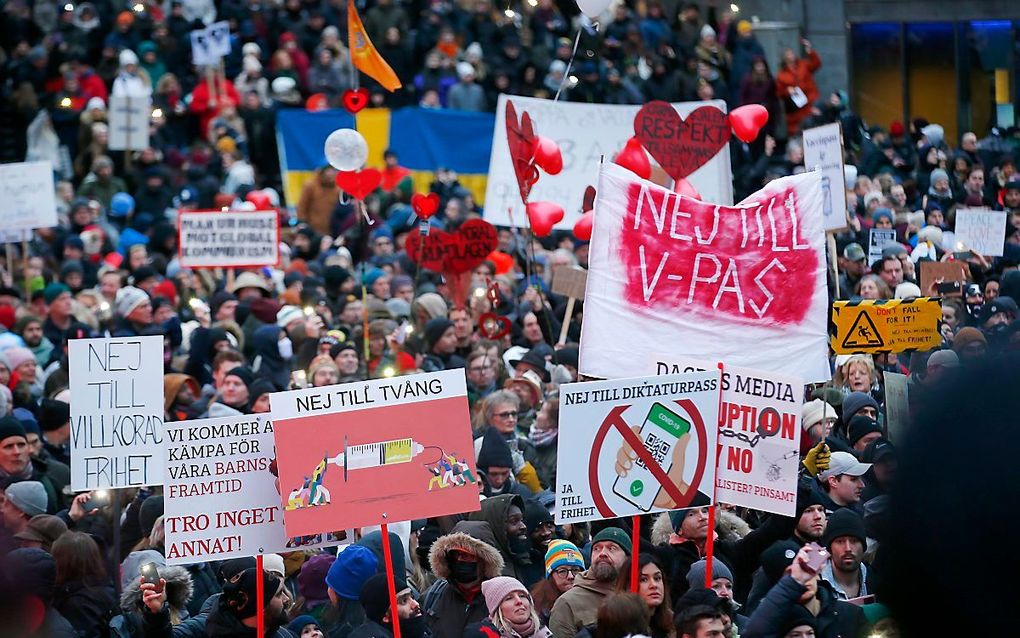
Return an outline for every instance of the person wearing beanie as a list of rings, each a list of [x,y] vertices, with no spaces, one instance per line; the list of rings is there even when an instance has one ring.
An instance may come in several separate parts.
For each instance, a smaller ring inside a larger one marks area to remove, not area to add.
[[[225,416],[249,413],[251,405],[251,388],[255,381],[255,376],[250,368],[240,366],[228,370],[224,375],[217,392],[217,400],[209,405],[208,411],[205,417],[213,418],[219,416]]]
[[[6,362],[8,367],[13,375],[17,375],[20,381],[30,386],[34,397],[39,397],[42,393],[42,381],[38,364],[32,351],[27,348],[19,346],[6,347],[0,354]],[[13,384],[9,387],[14,388]]]
[[[347,546],[340,552],[328,571],[325,580],[328,588],[327,594],[332,605],[331,618],[335,618],[334,628],[339,628],[337,635],[348,635],[354,628],[363,624],[366,618],[364,608],[359,602],[361,590],[365,582],[379,570],[379,563],[372,550],[364,546],[355,544]],[[332,636],[338,629],[334,629],[330,632]]]
[[[547,624],[552,607],[557,599],[565,592],[573,587],[576,577],[586,569],[584,558],[579,549],[570,541],[559,539],[554,539],[549,542],[544,560],[545,570],[545,578],[536,584],[530,591],[540,618]]]
[[[145,329],[153,324],[153,314],[151,301],[148,294],[142,289],[132,286],[126,286],[117,292],[114,308],[117,320],[113,336],[124,337],[130,337],[139,336]]]
[[[54,399],[44,398],[40,402],[37,418],[42,431],[43,450],[49,454],[54,460],[69,466],[70,462],[70,408],[67,402]]]
[[[627,533],[616,527],[606,527],[592,538],[591,553],[591,567],[585,572],[576,577],[574,587],[564,593],[556,600],[550,615],[549,628],[556,637],[573,636],[589,625],[595,624],[599,607],[605,597],[613,593],[616,580],[631,551],[631,539]]]
[[[291,305],[281,307],[277,314],[276,323],[281,329],[287,331],[294,326],[305,321],[305,317],[301,308]]]
[[[150,496],[144,500],[139,508],[139,526],[143,538],[147,538],[151,533],[157,519],[164,515],[164,501],[163,496],[158,494]]]
[[[524,514],[524,521],[527,531],[529,542],[529,558],[530,564],[523,567],[527,578],[523,579],[532,586],[548,577],[545,571],[545,556],[547,552],[549,543],[553,540],[555,533],[555,523],[548,507],[534,499],[525,501]]]
[[[987,351],[987,340],[984,334],[976,328],[968,326],[960,329],[953,338],[953,350],[958,355],[961,366],[970,366],[981,360]]]
[[[821,399],[814,399],[803,404],[802,413],[802,428],[805,440],[802,446],[813,447],[826,438],[830,433],[838,418],[835,409],[825,401]]]
[[[307,614],[303,614],[291,620],[287,627],[291,634],[296,638],[323,638],[324,636],[320,622],[313,616]]]
[[[838,432],[838,435],[831,435],[829,439],[845,437],[847,424],[857,415],[862,415],[877,420],[879,412],[879,407],[877,402],[870,394],[863,392],[850,392],[843,400],[841,413],[841,417],[834,429]]]
[[[393,616],[391,612],[387,576],[381,573],[372,576],[365,583],[360,592],[360,599],[365,611],[366,621],[352,632],[348,638],[393,638]],[[422,638],[427,635],[428,629],[419,604],[414,598],[411,588],[405,584],[396,583],[397,615],[401,635],[410,638]]]
[[[834,513],[829,519],[823,539],[823,544],[829,552],[830,558],[821,571],[820,578],[830,584],[839,598],[845,600],[869,595],[868,579],[868,569],[863,559],[867,544],[867,537],[863,517],[855,511],[844,508]]]
[[[427,353],[421,365],[421,369],[426,372],[432,372],[465,367],[465,360],[456,354],[458,342],[454,323],[445,317],[438,317],[427,322],[424,331],[427,348]]]
[[[50,553],[53,542],[68,530],[66,522],[57,516],[45,514],[38,514],[30,519],[25,529],[13,536],[20,541],[22,547],[36,547]]]
[[[313,555],[302,565],[296,578],[297,590],[298,595],[305,601],[305,610],[317,617],[322,617],[322,611],[330,605],[326,582],[326,576],[337,557],[327,552]]]
[[[468,626],[463,634],[465,638],[492,638],[496,636],[503,638],[550,638],[554,635],[540,620],[532,598],[522,583],[511,577],[501,576],[482,583],[482,592],[489,615],[484,621]]]
[[[46,513],[48,501],[46,490],[40,481],[19,481],[7,487],[2,512],[3,525],[7,532],[15,536],[27,529],[30,519],[35,516]]]
[[[515,475],[515,469],[520,469],[524,464],[523,456],[516,459],[505,438],[493,428],[488,428],[481,437],[475,441],[477,452],[476,468],[484,480],[483,495],[489,498],[505,494],[517,495],[524,499],[530,499],[533,495],[529,488],[516,480]]]
[[[731,571],[720,559],[712,557],[712,589],[719,597],[733,600],[733,587],[734,579]],[[702,559],[693,564],[686,577],[689,587],[693,589],[704,586],[707,567],[707,559]]]
[[[762,569],[772,585],[767,594],[741,629],[741,635],[756,636],[787,636],[782,630],[788,628],[790,619],[796,615],[799,622],[815,623],[819,627],[826,627],[822,636],[860,636],[868,625],[861,607],[839,599],[829,583],[819,578],[819,574],[808,569],[808,548],[798,548],[795,543],[784,541],[768,548],[761,556]]]
[[[881,427],[876,420],[870,417],[859,414],[849,420],[847,429],[848,439],[855,453],[859,454],[873,441],[883,436],[883,432]]]

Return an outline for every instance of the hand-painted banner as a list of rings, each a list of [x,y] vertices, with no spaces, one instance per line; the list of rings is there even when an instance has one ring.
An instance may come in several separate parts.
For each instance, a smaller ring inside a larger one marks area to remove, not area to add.
[[[716,474],[716,498],[720,502],[788,516],[795,516],[798,477],[801,410],[804,384],[799,378],[768,372],[724,365],[721,381],[722,400],[719,411],[719,431]],[[717,369],[717,364],[697,361],[683,357],[654,357],[652,365],[656,374],[667,375]]]
[[[1004,211],[995,211],[983,209],[957,209],[955,220],[955,235],[963,250],[970,250],[985,256],[1002,256],[1004,252],[1005,237],[1008,214]]]
[[[813,128],[807,129],[803,132],[804,150],[804,165],[809,170],[818,170],[822,175],[823,208],[822,212],[826,231],[837,231],[847,228],[847,202],[844,171],[844,156],[840,123],[836,122]]]
[[[940,298],[919,297],[911,299],[840,301],[833,302],[831,325],[831,347],[836,354],[918,351],[926,351],[939,347],[942,339],[939,329],[939,324],[942,318]]]
[[[635,122],[640,106],[577,103],[501,95],[497,107],[485,199],[485,219],[498,226],[527,227],[528,220],[521,198],[507,137],[505,112],[507,101],[512,100],[518,114],[526,111],[534,122],[535,134],[550,138],[558,144],[563,157],[563,170],[555,175],[543,174],[531,191],[529,201],[550,201],[562,206],[565,212],[564,218],[555,224],[556,229],[571,230],[582,214],[582,201],[586,187],[596,183],[600,163],[609,163],[635,133]],[[697,167],[686,179],[707,201],[729,204],[733,199],[729,149],[724,143],[713,157]],[[724,119],[725,103],[717,101],[674,103],[676,119],[686,118],[696,109],[708,107],[720,112],[719,116]]]
[[[288,538],[285,533],[278,480],[276,476],[273,424],[265,413],[166,424],[165,545],[167,564],[184,564],[309,549],[340,544],[353,541],[353,530],[336,530],[322,534]]]
[[[712,371],[562,385],[558,452],[555,518],[557,523],[580,522],[708,505],[713,502],[713,493],[719,400],[719,373]]]
[[[817,172],[782,178],[733,207],[712,204],[684,197],[638,178],[625,169],[609,164],[602,166],[590,255],[580,356],[581,373],[606,378],[644,374],[648,357],[669,344],[665,353],[799,376],[807,382],[828,381],[825,264],[820,179]]]

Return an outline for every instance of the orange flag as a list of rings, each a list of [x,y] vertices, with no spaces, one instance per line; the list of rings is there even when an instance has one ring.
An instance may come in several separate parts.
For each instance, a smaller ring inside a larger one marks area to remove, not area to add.
[[[370,39],[356,10],[354,0],[348,0],[348,42],[351,52],[353,65],[359,70],[379,82],[383,87],[392,92],[401,87],[402,85],[396,74],[375,48]]]

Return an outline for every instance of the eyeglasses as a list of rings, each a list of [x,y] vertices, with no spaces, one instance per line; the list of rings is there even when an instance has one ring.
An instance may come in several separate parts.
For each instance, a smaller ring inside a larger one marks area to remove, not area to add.
[[[563,577],[574,576],[575,577],[583,571],[582,569],[574,567],[561,567],[553,570],[553,574]]]
[[[516,411],[506,411],[504,412],[496,413],[495,412],[493,416],[504,419],[508,419],[511,418],[516,419],[519,413]]]

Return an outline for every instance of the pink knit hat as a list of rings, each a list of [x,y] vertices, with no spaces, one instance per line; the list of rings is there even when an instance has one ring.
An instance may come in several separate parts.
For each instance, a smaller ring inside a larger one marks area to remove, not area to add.
[[[35,358],[32,352],[26,348],[17,346],[13,346],[3,351],[2,353],[12,372],[20,365]]]
[[[481,590],[484,597],[489,614],[492,615],[506,597],[513,592],[517,591],[521,591],[530,597],[527,588],[520,582],[514,578],[506,576],[501,576],[481,582]]]

